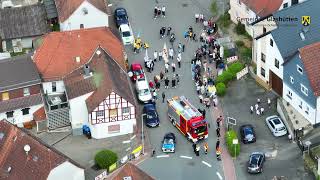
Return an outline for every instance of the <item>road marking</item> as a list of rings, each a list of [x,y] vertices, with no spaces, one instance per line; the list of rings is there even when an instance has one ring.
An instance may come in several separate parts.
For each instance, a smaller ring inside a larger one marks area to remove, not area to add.
[[[192,159],[192,157],[188,156],[181,155],[180,157],[183,158],[188,159]]]
[[[223,179],[219,172],[216,172],[216,173],[220,180],[222,180]]]
[[[201,162],[209,167],[212,167],[208,162],[204,161]]]
[[[137,136],[135,135],[131,137],[130,140],[132,140]]]
[[[156,158],[165,158],[170,156],[168,155],[160,155],[156,156]]]

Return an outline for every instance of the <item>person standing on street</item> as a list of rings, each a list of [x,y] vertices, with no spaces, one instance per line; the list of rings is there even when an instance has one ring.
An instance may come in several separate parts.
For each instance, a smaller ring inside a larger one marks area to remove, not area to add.
[[[160,50],[158,54],[159,58],[159,61],[163,60],[162,59],[163,52],[161,51]]]
[[[162,27],[161,30],[162,28],[162,39],[165,35],[166,31],[166,27]]]
[[[157,100],[157,94],[155,90],[153,93],[153,96],[154,100]]]
[[[206,142],[205,141],[204,148],[205,154],[207,154],[209,149],[208,143]]]
[[[185,50],[185,44],[183,44],[182,47],[182,52],[186,51]]]
[[[165,79],[165,89],[168,89],[169,84],[169,80],[167,76]]]
[[[261,106],[260,111],[261,115],[265,114],[264,113],[264,108],[262,107]]]
[[[220,124],[222,120],[222,116],[220,116],[216,119],[217,127],[218,128],[220,128]]]
[[[167,29],[167,36],[171,36],[170,35],[172,28],[169,26]]]
[[[180,67],[181,69],[181,53],[178,53],[177,60],[179,69]]]
[[[206,116],[206,110],[204,109],[203,108],[202,113],[203,118],[207,117]]]
[[[199,19],[199,14],[197,12],[195,15],[195,22],[198,23]]]
[[[160,81],[163,81],[164,75],[163,71],[161,71],[160,74]]]
[[[253,114],[253,111],[254,109],[252,105],[250,107],[250,113]]]
[[[268,107],[271,108],[271,101],[269,97],[267,100]]]
[[[220,145],[220,141],[218,137],[216,144],[216,149],[219,149]]]
[[[173,59],[174,53],[173,49],[171,47],[169,50],[169,56],[172,60]]]
[[[219,126],[216,130],[217,136],[218,137],[220,137],[220,130]]]
[[[160,39],[162,39],[163,35],[163,30],[164,29],[160,28]]]
[[[196,153],[196,145],[197,147],[196,143],[192,143],[194,144],[192,145],[194,153]]]
[[[177,85],[179,85],[180,79],[179,74],[175,74]]]
[[[159,7],[155,6],[154,11],[154,19],[158,18],[157,17],[158,12],[158,8]]]
[[[174,62],[172,62],[172,65],[171,63],[173,73],[175,73],[176,66]]]
[[[200,154],[200,146],[196,145],[196,156],[199,156]]]
[[[164,103],[165,97],[165,93],[163,91],[162,93],[162,103]]]
[[[165,13],[166,9],[165,6],[162,6],[161,10],[163,18],[164,16],[165,18]]]
[[[155,50],[153,56],[154,54],[154,62],[156,62],[158,57],[158,52],[156,51]]]
[[[172,88],[176,88],[176,79],[174,77],[172,80]]]
[[[167,63],[165,63],[165,73],[168,73],[169,71],[169,64]]]

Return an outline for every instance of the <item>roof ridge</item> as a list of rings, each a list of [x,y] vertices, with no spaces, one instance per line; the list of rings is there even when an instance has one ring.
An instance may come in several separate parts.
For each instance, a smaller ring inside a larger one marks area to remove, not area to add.
[[[13,147],[14,139],[17,135],[17,129],[12,125],[13,126],[8,126],[10,127],[9,132],[6,133],[8,134],[6,138],[5,137],[5,142],[3,144],[2,148],[0,148],[1,151],[0,156],[0,166],[1,168],[4,164],[6,160],[9,153]],[[4,123],[10,123],[4,119],[5,120],[1,120],[3,124]]]

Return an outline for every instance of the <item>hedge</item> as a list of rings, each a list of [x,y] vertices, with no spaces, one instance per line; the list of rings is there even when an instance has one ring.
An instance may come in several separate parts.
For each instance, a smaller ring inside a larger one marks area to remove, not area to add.
[[[228,68],[228,72],[229,71],[234,74],[237,75],[235,74],[239,72],[244,68],[244,64],[243,64],[239,62],[234,62],[236,63],[232,63]]]
[[[113,164],[117,162],[118,158],[117,154],[110,150],[105,149],[107,150],[102,150],[98,152],[95,156],[95,162],[98,166],[98,167],[102,169],[106,169]]]
[[[226,132],[225,137],[228,150],[231,156],[234,157],[238,156],[240,153],[240,143],[238,140],[238,144],[234,145],[233,142],[234,139],[238,139],[237,134],[234,130],[230,130]]]
[[[246,33],[245,26],[246,25],[242,24],[239,20],[236,26],[235,25],[235,30],[238,35],[245,35]]]
[[[223,83],[227,85],[229,81],[230,81],[236,78],[236,74],[241,71],[244,67],[244,64],[243,64],[239,62],[234,62],[236,63],[233,63],[229,66],[227,70],[225,71],[220,75],[216,78],[216,83]]]
[[[224,83],[221,82],[217,84],[216,87],[216,91],[218,96],[224,96],[226,93],[226,87]]]

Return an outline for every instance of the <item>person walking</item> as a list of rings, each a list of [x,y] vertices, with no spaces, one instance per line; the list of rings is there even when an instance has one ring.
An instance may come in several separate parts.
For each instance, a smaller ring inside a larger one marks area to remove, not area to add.
[[[170,35],[172,28],[169,26],[167,29],[167,36],[171,36]]]
[[[171,47],[169,50],[169,56],[172,60],[173,59],[174,53],[174,51]]]
[[[159,61],[163,60],[162,59],[163,53],[162,51],[159,51],[158,55],[159,57]]]
[[[162,6],[161,10],[163,18],[164,16],[165,18],[165,14],[166,8],[165,6]]]
[[[170,82],[167,76],[165,79],[165,89],[168,89],[169,83]]]
[[[253,114],[253,111],[254,109],[252,105],[250,107],[250,113]]]
[[[220,130],[219,126],[216,130],[217,136],[218,137],[220,137]]]
[[[155,50],[153,56],[154,54],[154,62],[156,62],[158,57],[158,52],[156,51]]]
[[[172,80],[172,88],[176,88],[176,79],[174,77]]]
[[[164,103],[165,97],[165,93],[163,91],[162,93],[162,103]]]
[[[171,63],[173,73],[175,73],[176,66],[174,62],[172,62],[172,65]]]
[[[206,141],[204,144],[204,150],[205,154],[207,154],[209,149],[208,143]]]
[[[167,63],[165,63],[165,73],[168,73],[169,71],[169,64]]]

